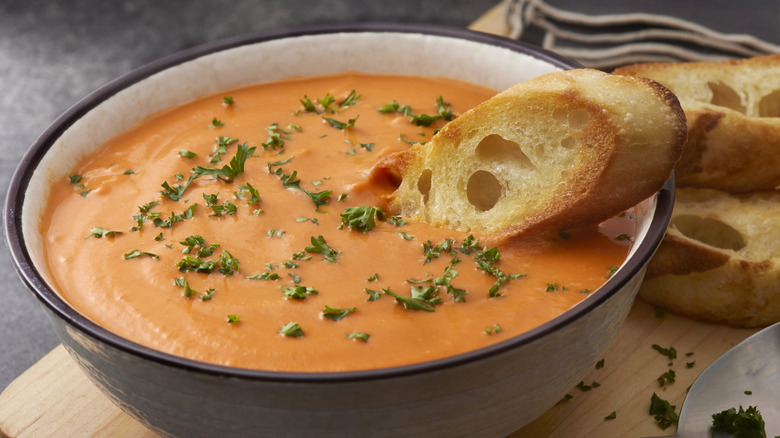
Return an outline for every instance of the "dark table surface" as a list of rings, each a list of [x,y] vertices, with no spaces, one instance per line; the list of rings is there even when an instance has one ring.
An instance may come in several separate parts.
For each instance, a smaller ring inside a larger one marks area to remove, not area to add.
[[[0,124],[0,188],[4,202],[8,183],[23,154],[48,125],[69,107],[90,92],[116,77],[156,59],[186,48],[240,34],[311,24],[342,22],[371,21],[427,23],[464,27],[495,5],[499,0],[395,0],[391,2],[334,0],[233,0],[229,1],[139,0],[106,1],[72,0],[57,1],[31,0],[20,1],[0,0]],[[59,343],[37,300],[24,286],[11,264],[6,244],[0,247],[0,371],[0,391]]]

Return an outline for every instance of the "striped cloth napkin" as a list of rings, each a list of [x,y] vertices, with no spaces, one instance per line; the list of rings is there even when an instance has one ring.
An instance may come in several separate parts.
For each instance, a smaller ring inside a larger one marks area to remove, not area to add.
[[[504,0],[504,18],[512,38],[533,42],[547,49],[576,60],[587,67],[606,69],[639,62],[711,61],[757,56],[780,52],[780,0],[709,0],[695,1],[673,0],[602,0],[596,1],[574,0]]]

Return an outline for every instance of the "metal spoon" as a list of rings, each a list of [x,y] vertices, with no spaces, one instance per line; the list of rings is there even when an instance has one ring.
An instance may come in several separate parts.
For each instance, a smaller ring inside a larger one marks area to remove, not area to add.
[[[780,323],[776,323],[751,336],[721,356],[699,375],[687,394],[679,415],[677,433],[665,437],[694,438],[709,438],[725,436],[711,431],[712,415],[731,408],[755,406],[764,420],[767,437],[780,436]]]

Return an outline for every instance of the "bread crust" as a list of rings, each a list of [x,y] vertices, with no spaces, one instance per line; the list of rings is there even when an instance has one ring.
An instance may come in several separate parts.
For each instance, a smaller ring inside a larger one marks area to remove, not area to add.
[[[422,220],[435,225],[506,238],[526,233],[571,228],[600,222],[621,212],[649,197],[663,186],[680,156],[686,136],[685,117],[677,98],[666,88],[652,80],[612,75],[594,70],[581,69],[547,74],[514,86],[449,122],[428,144],[416,146],[380,161],[373,171],[400,175],[401,183],[390,199],[390,212]]]
[[[615,69],[614,74],[651,78],[663,84],[678,96],[686,114],[689,136],[682,156],[675,170],[676,182],[681,187],[713,188],[734,193],[767,190],[780,186],[780,54],[717,62],[636,64]]]

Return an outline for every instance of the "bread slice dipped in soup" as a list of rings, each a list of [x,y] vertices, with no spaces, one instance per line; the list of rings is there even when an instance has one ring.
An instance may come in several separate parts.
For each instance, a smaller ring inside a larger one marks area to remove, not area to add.
[[[325,372],[369,369],[418,363],[471,351],[519,335],[556,317],[597,290],[626,259],[636,226],[632,207],[658,190],[669,176],[685,136],[685,122],[675,98],[652,82],[586,70],[550,74],[503,93],[448,78],[351,73],[289,79],[225,91],[152,115],[83,158],[70,175],[55,180],[41,226],[48,266],[55,288],[76,310],[114,333],[151,348],[199,361],[262,370]]]

